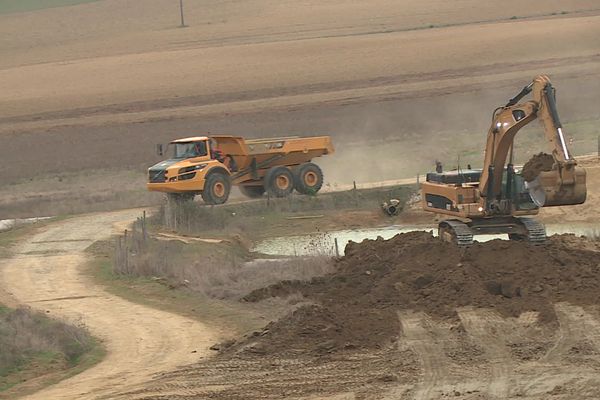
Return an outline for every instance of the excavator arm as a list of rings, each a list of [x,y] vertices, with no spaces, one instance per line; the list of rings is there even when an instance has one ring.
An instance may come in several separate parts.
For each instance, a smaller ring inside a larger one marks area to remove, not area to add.
[[[553,148],[552,155],[555,160],[551,171],[541,171],[534,180],[526,183],[533,201],[539,206],[550,206],[580,204],[584,202],[586,197],[585,170],[576,167],[577,161],[570,154],[557,111],[554,88],[547,76],[538,76],[516,96],[509,101],[506,105],[495,110],[491,126],[488,132],[483,172],[480,181],[480,195],[485,201],[486,213],[494,214],[502,193],[502,179],[506,165],[507,177],[507,188],[510,187],[511,178],[514,173],[512,162],[512,151],[515,137],[521,128],[537,118],[542,122],[546,139]],[[533,99],[523,103],[518,103],[529,93],[533,93]]]

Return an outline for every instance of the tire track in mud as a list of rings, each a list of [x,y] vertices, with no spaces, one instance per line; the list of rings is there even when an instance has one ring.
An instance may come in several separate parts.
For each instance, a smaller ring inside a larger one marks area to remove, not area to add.
[[[426,400],[437,398],[436,391],[441,385],[443,380],[450,375],[447,359],[426,327],[431,324],[429,317],[422,313],[399,313],[404,343],[417,354],[422,363],[423,375],[420,382],[415,386],[413,397],[414,400]]]
[[[599,388],[598,381],[598,369],[588,364],[595,361],[600,367],[600,322],[597,318],[582,307],[564,303],[558,303],[554,305],[559,325],[555,342],[539,361],[534,363],[529,363],[524,366],[524,375],[519,383],[521,394],[529,396],[545,396],[558,390],[569,394],[570,398],[582,399],[587,398],[596,399]],[[594,349],[587,349],[591,354],[581,354],[572,352],[589,343]]]
[[[399,350],[406,348],[413,352],[421,362],[421,376],[419,382],[413,385],[404,383],[386,392],[383,398],[388,399],[410,398],[416,400],[422,400],[437,399],[441,396],[457,396],[457,394],[471,394],[480,392],[482,388],[478,376],[480,372],[480,366],[475,366],[480,361],[472,358],[474,350],[472,344],[464,341],[456,330],[456,325],[434,320],[427,314],[419,312],[402,312],[398,314],[401,325],[401,331],[399,343]],[[469,358],[469,362],[464,361]]]
[[[501,332],[505,321],[500,315],[493,311],[481,309],[464,308],[456,311],[466,331],[485,351],[490,367],[490,372],[487,378],[479,378],[486,381],[485,385],[487,393],[501,399],[509,398],[511,381],[511,373],[514,368],[514,363],[508,350],[505,345],[505,340]]]
[[[566,331],[567,335],[563,335],[568,339],[581,338],[582,336],[590,342],[594,346],[597,351],[600,351],[600,322],[595,316],[588,312],[583,307],[573,305],[566,303],[559,303],[554,305],[561,328],[566,327]],[[564,345],[557,348],[564,352]],[[552,357],[552,351],[548,356]]]

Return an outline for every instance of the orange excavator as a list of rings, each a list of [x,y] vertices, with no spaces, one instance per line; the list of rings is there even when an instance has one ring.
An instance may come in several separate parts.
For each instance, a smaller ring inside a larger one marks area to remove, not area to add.
[[[421,186],[422,205],[424,210],[456,217],[439,222],[438,235],[444,240],[467,246],[473,242],[473,236],[479,234],[508,234],[510,239],[542,243],[546,240],[545,226],[529,216],[538,214],[540,207],[584,204],[586,197],[586,171],[578,166],[569,150],[558,114],[554,88],[547,76],[538,76],[505,105],[494,110],[491,127],[488,132],[483,170],[470,169],[428,173],[426,180]],[[513,163],[514,139],[519,130],[537,118],[542,122],[546,139],[553,149],[549,162],[536,164],[535,157],[524,168],[532,167],[529,172],[517,171]],[[533,99],[520,103],[522,99],[531,92]]]

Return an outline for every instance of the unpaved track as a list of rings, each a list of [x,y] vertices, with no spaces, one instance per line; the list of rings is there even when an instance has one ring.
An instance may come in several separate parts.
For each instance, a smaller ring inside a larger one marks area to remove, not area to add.
[[[176,315],[132,303],[110,294],[95,285],[82,271],[87,260],[84,249],[97,240],[107,238],[113,231],[115,226],[141,215],[139,210],[124,211],[84,216],[49,225],[44,231],[33,236],[20,246],[14,258],[0,262],[0,285],[19,303],[49,312],[49,316],[59,317],[73,323],[84,323],[92,334],[103,341],[108,351],[106,358],[93,368],[59,383],[28,397],[32,399],[76,399],[109,398],[124,391],[133,389],[141,383],[150,380],[153,374],[171,370],[181,365],[197,361],[208,354],[208,347],[217,340],[217,333],[199,322]]]

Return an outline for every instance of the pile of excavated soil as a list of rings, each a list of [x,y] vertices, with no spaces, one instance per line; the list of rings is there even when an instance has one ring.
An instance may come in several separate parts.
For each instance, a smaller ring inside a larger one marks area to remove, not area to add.
[[[540,153],[533,156],[524,166],[522,171],[522,175],[526,182],[531,182],[538,176],[540,172],[545,171],[551,171],[554,163],[554,156],[544,153]]]
[[[467,306],[491,308],[508,317],[516,317],[526,311],[538,311],[541,322],[552,324],[557,320],[551,303],[565,301],[575,304],[598,304],[600,289],[600,246],[598,242],[569,235],[552,236],[544,246],[534,246],[524,242],[496,240],[484,243],[476,243],[465,250],[439,240],[426,232],[411,232],[386,240],[380,239],[348,244],[343,258],[337,263],[335,272],[308,282],[286,281],[250,293],[244,300],[254,302],[271,297],[300,293],[313,304],[303,306],[279,320],[271,323],[262,332],[258,332],[231,347],[227,352],[267,354],[326,354],[341,350],[386,348],[395,342],[400,333],[398,311],[409,310],[422,311],[435,318],[457,320],[456,308]]]

